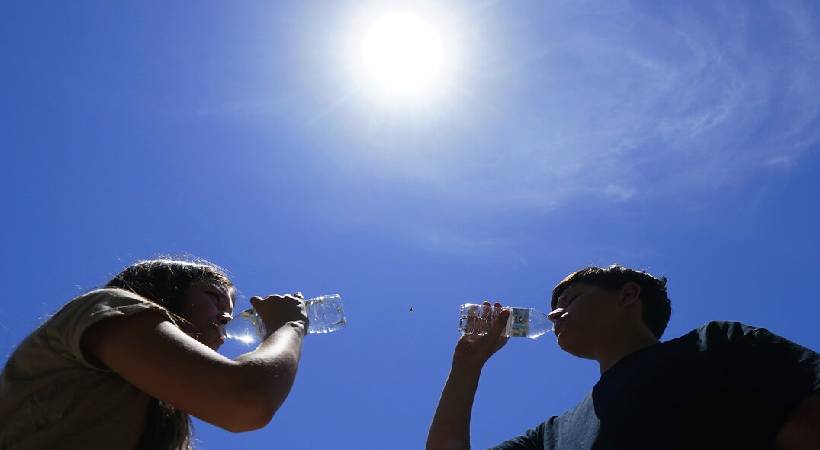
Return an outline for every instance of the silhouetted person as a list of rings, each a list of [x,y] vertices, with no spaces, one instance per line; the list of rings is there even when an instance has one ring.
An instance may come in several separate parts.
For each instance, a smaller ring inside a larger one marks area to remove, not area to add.
[[[138,262],[124,269],[102,288],[74,298],[23,341],[8,360],[0,378],[0,448],[6,450],[62,449],[191,449],[190,414],[215,425],[234,432],[257,429],[267,424],[289,393],[297,371],[307,321],[303,299],[292,296],[253,297],[251,301],[270,332],[257,349],[232,360],[215,352],[224,341],[224,325],[231,319],[236,289],[222,270],[209,263],[162,259]]]
[[[601,377],[590,392],[577,406],[494,448],[543,450],[550,449],[820,449],[820,364],[818,354],[762,329],[732,322],[711,322],[683,336],[661,343],[660,338],[672,313],[666,290],[666,280],[620,266],[606,268],[590,267],[571,274],[553,289],[550,318],[554,322],[558,345],[570,354],[599,362]],[[485,336],[464,335],[456,345],[451,370],[428,435],[427,450],[470,449],[470,414],[482,367],[508,340],[501,335],[509,312],[503,311]]]

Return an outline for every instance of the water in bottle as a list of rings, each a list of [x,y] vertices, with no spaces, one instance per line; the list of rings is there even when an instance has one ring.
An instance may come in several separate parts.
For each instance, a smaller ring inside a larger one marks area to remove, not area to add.
[[[467,334],[485,335],[489,330],[495,319],[502,310],[509,310],[510,314],[502,335],[509,337],[526,337],[535,339],[553,330],[553,325],[546,314],[533,308],[515,307],[508,306],[497,308],[493,306],[466,303],[460,306],[459,319],[459,330],[462,335]]]
[[[322,334],[337,331],[346,325],[346,319],[343,308],[340,294],[331,294],[305,300],[305,306],[308,319],[307,334]],[[253,308],[249,308],[235,315],[234,319],[229,322],[225,329],[227,338],[249,345],[258,343],[267,334],[264,323],[261,318]]]
[[[332,294],[312,298],[306,301],[306,311],[308,318],[308,328],[307,332],[310,334],[321,334],[330,333],[338,330],[345,326],[346,320],[343,309],[340,295],[336,294]]]

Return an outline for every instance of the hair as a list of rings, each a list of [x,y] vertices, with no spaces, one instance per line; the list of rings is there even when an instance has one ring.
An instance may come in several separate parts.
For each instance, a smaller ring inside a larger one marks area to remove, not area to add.
[[[227,288],[229,292],[233,292],[233,285],[226,274],[225,270],[214,264],[200,259],[186,259],[166,257],[160,257],[156,259],[139,261],[128,266],[106,283],[105,288],[119,288],[132,292],[165,308],[177,319],[186,322],[181,316],[183,304],[191,285],[198,282],[204,282]],[[156,398],[152,398],[146,420],[145,427],[138,446],[139,449],[192,450],[192,425],[188,414]]]
[[[666,285],[667,277],[656,277],[645,271],[638,271],[615,264],[605,268],[592,266],[581,269],[569,275],[557,284],[552,293],[551,304],[552,310],[556,308],[557,300],[564,291],[575,283],[585,284],[601,288],[611,292],[622,288],[626,283],[633,282],[640,286],[640,296],[642,307],[642,319],[644,323],[657,338],[661,337],[666,328],[671,315],[671,302],[667,295]]]

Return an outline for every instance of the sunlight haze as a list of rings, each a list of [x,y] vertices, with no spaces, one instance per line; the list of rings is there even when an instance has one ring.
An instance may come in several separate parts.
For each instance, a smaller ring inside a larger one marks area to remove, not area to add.
[[[233,434],[195,419],[196,449],[422,449],[457,343],[458,305],[489,300],[547,311],[552,287],[572,271],[586,266],[618,263],[667,277],[673,313],[664,341],[714,320],[735,320],[764,328],[808,347],[820,348],[820,294],[808,284],[820,278],[820,207],[820,1],[704,2],[606,1],[300,2],[38,2],[11,0],[0,17],[0,56],[5,63],[0,88],[0,146],[3,150],[2,295],[0,306],[0,354],[7,357],[30,332],[74,296],[100,286],[130,262],[163,254],[197,256],[226,267],[241,299],[275,293],[342,294],[348,325],[335,333],[306,336],[296,383],[270,424],[256,432]],[[549,333],[537,340],[513,340],[485,366],[472,415],[473,449],[490,447],[574,406],[599,378],[598,365],[566,354]]]

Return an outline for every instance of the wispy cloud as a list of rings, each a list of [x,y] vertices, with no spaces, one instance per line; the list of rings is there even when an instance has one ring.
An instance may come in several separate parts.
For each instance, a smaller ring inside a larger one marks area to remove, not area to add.
[[[491,18],[483,22],[486,35],[473,37],[475,59],[465,77],[462,95],[441,116],[448,116],[447,128],[409,137],[403,128],[373,132],[372,139],[359,142],[366,149],[381,145],[390,151],[376,163],[383,173],[482,207],[551,209],[574,196],[598,193],[601,199],[625,202],[648,195],[681,199],[741,182],[766,167],[799,164],[802,155],[820,144],[820,15],[802,10],[812,5],[772,3],[766,7],[737,2],[698,7],[685,4],[654,5],[647,11],[628,3],[612,5],[605,11],[587,11],[576,3],[520,12],[519,22],[493,28]],[[361,154],[370,157],[379,153],[364,149]]]
[[[605,187],[603,191],[606,195],[618,201],[626,201],[630,199],[635,195],[637,191],[633,188],[631,188],[615,184],[610,184]]]
[[[796,158],[791,156],[775,156],[765,161],[765,165],[776,168],[789,169],[796,165]]]

